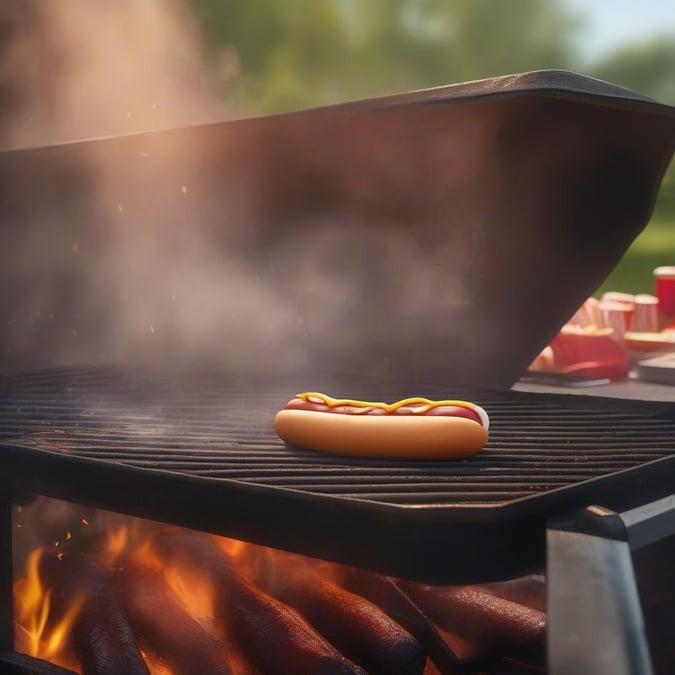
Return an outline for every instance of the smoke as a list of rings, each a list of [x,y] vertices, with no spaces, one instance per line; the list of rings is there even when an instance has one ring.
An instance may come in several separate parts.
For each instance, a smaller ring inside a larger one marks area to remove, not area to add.
[[[391,339],[393,305],[418,308],[394,327],[404,342],[415,343],[423,326],[463,295],[458,281],[449,280],[438,251],[410,242],[410,190],[429,188],[386,142],[387,135],[396,136],[399,120],[390,119],[383,133],[367,118],[350,126],[303,119],[261,130],[246,124],[199,126],[231,116],[234,111],[214,94],[223,84],[208,70],[196,19],[180,0],[96,2],[69,0],[57,3],[36,1],[3,7],[0,20],[7,37],[1,55],[0,95],[11,113],[0,130],[6,147],[20,152],[4,154],[4,209],[0,209],[6,246],[2,258],[3,371],[85,362],[136,361],[193,366],[200,363],[261,370],[356,367],[386,368],[390,354],[381,347]],[[465,162],[443,168],[462,175],[473,170]],[[443,298],[427,296],[443,283]],[[34,153],[20,149],[54,146]],[[97,142],[69,143],[88,138],[102,138]],[[415,139],[405,142],[415,154]]]
[[[567,279],[567,261],[579,251],[575,233],[599,230],[610,220],[627,226],[613,228],[618,242],[638,215],[627,213],[613,195],[641,191],[634,202],[641,207],[650,189],[651,172],[634,170],[631,161],[650,151],[642,139],[632,139],[619,115],[610,125],[601,109],[586,111],[570,102],[512,97],[477,100],[471,105],[401,105],[373,112],[357,105],[348,110],[231,121],[236,111],[214,94],[224,85],[207,65],[196,20],[179,0],[33,2],[3,4],[0,13],[0,138],[7,151],[0,153],[0,373],[71,364],[111,362],[155,363],[175,367],[220,367],[262,371],[364,371],[488,384],[511,384],[580,302],[594,289],[617,258],[616,247],[600,250],[575,279]],[[634,144],[621,155],[617,143]]]
[[[195,123],[216,119],[223,114],[212,93],[219,84],[207,72],[197,24],[187,7],[178,0],[91,2],[84,0],[66,0],[57,3],[31,0],[20,3],[4,3],[0,13],[0,24],[5,26],[6,39],[0,70],[0,83],[13,109],[13,117],[6,133],[8,147],[38,146],[59,142]]]
[[[131,152],[140,163],[151,164],[152,180],[140,189],[129,172],[129,155],[117,153],[114,147],[97,144],[43,160],[51,164],[42,183],[37,178],[35,196],[43,205],[2,216],[7,241],[4,284],[6,328],[5,359],[20,369],[38,354],[39,365],[152,356],[172,347],[191,346],[201,355],[228,354],[225,361],[239,361],[243,354],[260,353],[274,336],[297,320],[278,295],[240,256],[230,254],[200,228],[200,217],[187,218],[172,200],[189,201],[196,186],[178,174],[174,151],[194,167],[202,151],[188,140],[159,140],[165,167],[154,164],[152,142]],[[56,3],[38,1],[7,6],[0,10],[0,24],[6,37],[0,60],[0,97],[6,105],[0,135],[7,149],[46,146],[75,140],[201,124],[225,118],[233,112],[214,94],[224,83],[207,70],[196,19],[180,0],[93,2],[86,0],[68,0]],[[235,203],[245,198],[231,191],[229,210],[240,213]],[[216,220],[216,225],[228,228],[241,226]],[[15,180],[17,166],[12,166],[10,180]]]

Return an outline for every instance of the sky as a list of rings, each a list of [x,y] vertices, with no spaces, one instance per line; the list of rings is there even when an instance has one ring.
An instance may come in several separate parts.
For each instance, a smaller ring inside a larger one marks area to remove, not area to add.
[[[580,46],[587,57],[591,58],[629,42],[638,41],[656,34],[668,34],[675,42],[675,0],[567,0],[568,4],[579,13],[588,17],[587,25]]]

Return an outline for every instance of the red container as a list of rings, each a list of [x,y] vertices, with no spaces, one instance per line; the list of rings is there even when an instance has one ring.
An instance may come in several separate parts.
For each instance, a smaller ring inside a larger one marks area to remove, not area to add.
[[[659,312],[663,318],[670,319],[675,318],[675,266],[657,267],[654,271],[656,294],[659,301]]]

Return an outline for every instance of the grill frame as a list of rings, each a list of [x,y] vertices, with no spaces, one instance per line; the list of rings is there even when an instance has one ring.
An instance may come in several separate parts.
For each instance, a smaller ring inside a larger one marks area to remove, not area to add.
[[[135,467],[115,461],[89,458],[27,447],[26,442],[44,437],[44,428],[41,436],[16,436],[1,441],[0,468],[4,469],[0,484],[15,502],[37,494],[196,529],[430,583],[468,583],[509,578],[541,568],[544,558],[546,521],[591,503],[623,511],[671,493],[675,478],[675,440],[662,456],[592,478],[499,503],[443,503],[401,504],[312,492],[300,488],[256,483],[252,480],[207,477],[159,469]],[[109,384],[108,398],[118,396],[131,382],[137,406],[141,400],[166,403],[172,382],[115,369],[65,369],[42,373],[48,381],[60,383],[65,395],[85,402],[102,394],[92,384]],[[541,402],[583,412],[609,411],[617,422],[625,415],[648,423],[659,419],[675,433],[675,405],[644,403],[503,391],[474,390],[475,396],[499,396],[508,401]],[[283,451],[281,456],[313,458],[313,463],[348,473],[364,467],[394,467],[405,471],[430,469],[426,463],[362,461],[317,457],[314,453]],[[305,382],[282,380],[282,384],[268,385],[266,396],[293,395]],[[13,387],[31,381],[18,376],[4,380],[0,401],[6,401]],[[432,385],[371,382],[370,387],[411,387],[429,393]],[[75,415],[68,422],[76,432],[86,426],[87,415]],[[213,405],[215,380],[200,387]],[[135,409],[138,419],[148,421],[143,409]],[[154,439],[158,429],[151,421],[148,429]],[[493,425],[492,437],[499,437],[499,424]],[[450,471],[458,464],[439,463]],[[219,405],[227,402],[218,395],[214,398]],[[457,542],[461,542],[462,555],[457,555]],[[131,404],[125,402],[121,409],[128,411]],[[48,422],[58,427],[58,419]]]

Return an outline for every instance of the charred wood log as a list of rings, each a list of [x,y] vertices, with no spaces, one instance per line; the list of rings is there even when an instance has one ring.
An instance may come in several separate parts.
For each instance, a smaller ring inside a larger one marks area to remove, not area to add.
[[[507,600],[544,612],[546,608],[546,584],[543,577],[531,576],[526,576],[503,582],[482,584],[478,587],[489,593],[505,600]]]
[[[263,672],[311,675],[366,675],[362,669],[350,661],[309,625],[297,612],[260,589],[236,571],[229,557],[223,552],[205,535],[184,530],[166,530],[155,537],[156,548],[165,559],[208,577],[216,590],[217,597],[216,618],[223,625],[228,637],[238,644],[257,668]]]
[[[460,673],[481,671],[491,659],[476,647],[468,644],[461,645],[462,649],[457,648],[461,640],[455,639],[450,644],[447,634],[443,635],[440,631],[410,598],[388,577],[349,567],[342,567],[340,575],[340,583],[346,588],[368,599],[379,607],[414,636],[427,653],[428,659],[425,674],[439,672],[445,675],[455,675]]]
[[[362,666],[372,675],[412,675],[423,673],[427,657],[420,644],[411,634],[374,604],[361,596],[346,590],[304,565],[294,567],[285,567],[282,572],[283,583],[274,595],[287,604],[299,611],[302,616],[347,657]]]
[[[49,554],[42,557],[40,564],[40,576],[47,587],[51,588],[51,609],[62,616],[76,602],[81,602],[81,607],[73,626],[73,645],[79,656],[84,675],[148,675],[149,671],[139,651],[132,630],[115,598],[110,574],[104,567],[92,559],[75,555],[65,555],[59,559],[56,555]]]
[[[116,573],[117,589],[123,606],[140,644],[161,657],[173,671],[185,675],[231,675],[225,646],[209,635],[203,627],[187,613],[168,584],[155,569],[127,561]]]
[[[543,660],[545,637],[546,615],[540,611],[496,596],[480,586],[430,586],[399,580],[399,585],[430,619],[447,630],[486,649],[508,656],[523,656],[538,661]]]

